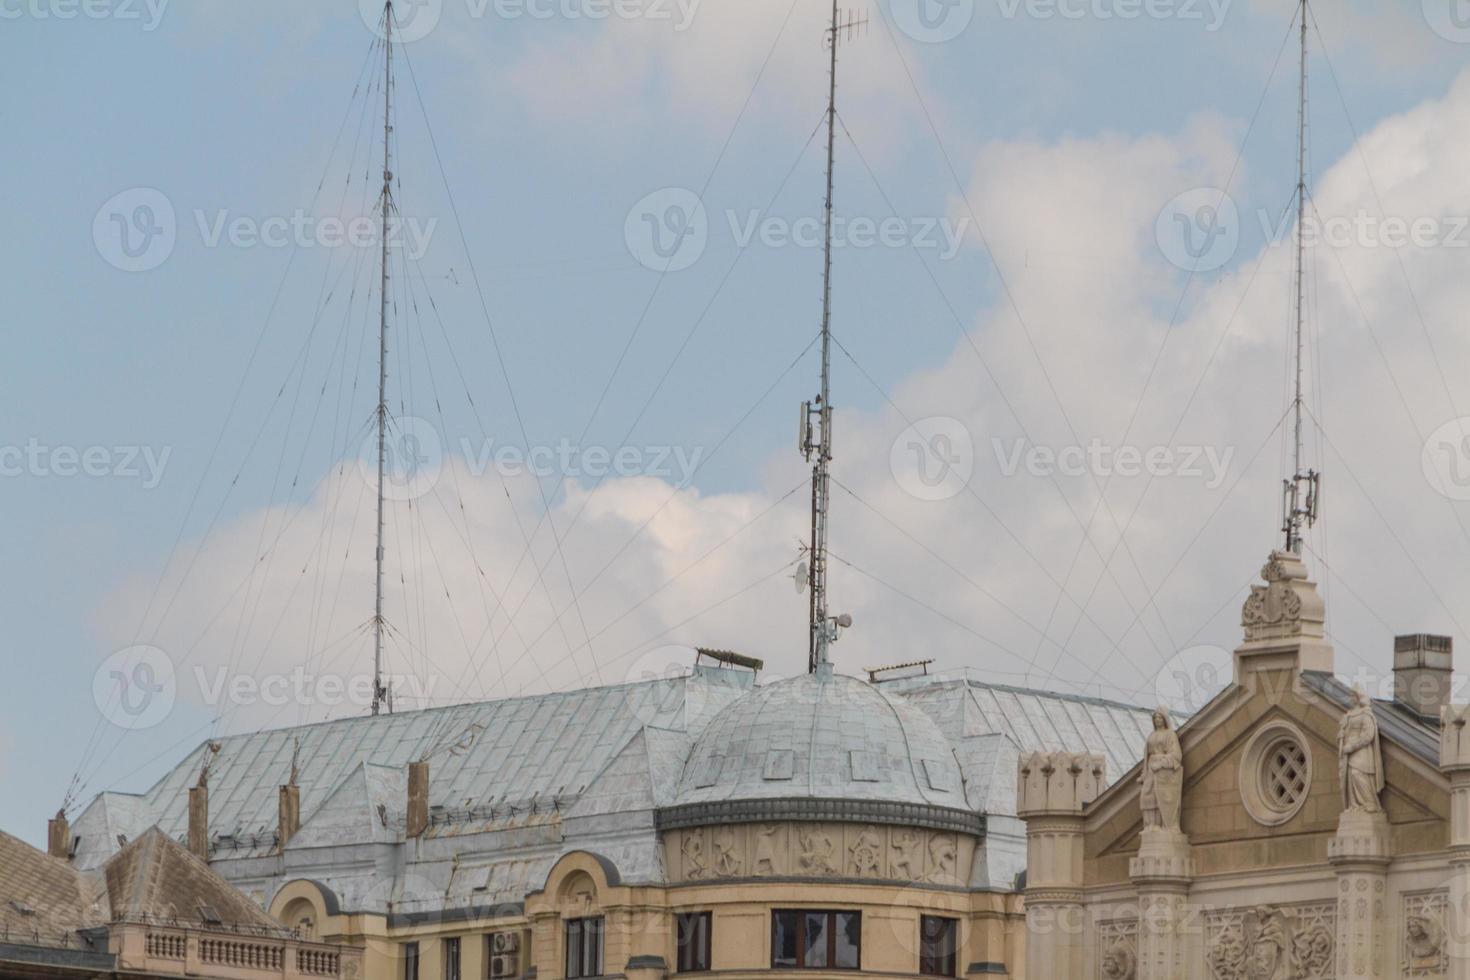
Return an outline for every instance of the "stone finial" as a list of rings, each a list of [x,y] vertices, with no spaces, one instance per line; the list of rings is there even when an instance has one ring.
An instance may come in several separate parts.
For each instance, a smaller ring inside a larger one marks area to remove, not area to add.
[[[1470,771],[1470,704],[1451,704],[1444,707],[1441,712],[1440,749],[1440,769],[1445,772]]]
[[[1060,752],[1051,753],[1035,752],[1021,755],[1018,766],[1017,815],[1023,818],[1045,814],[1062,815],[1080,815],[1084,807],[1098,796],[1105,787],[1105,758],[1100,755]]]
[[[1253,586],[1242,610],[1242,624],[1247,642],[1277,640],[1304,637],[1319,639],[1324,636],[1325,606],[1300,557],[1292,552],[1275,551],[1260,573],[1265,585]]]

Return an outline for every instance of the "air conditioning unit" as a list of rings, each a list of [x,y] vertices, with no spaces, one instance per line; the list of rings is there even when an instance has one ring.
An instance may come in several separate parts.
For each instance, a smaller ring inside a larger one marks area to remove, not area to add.
[[[489,975],[491,980],[506,980],[521,976],[520,955],[521,935],[515,932],[493,933],[490,939],[491,954]]]

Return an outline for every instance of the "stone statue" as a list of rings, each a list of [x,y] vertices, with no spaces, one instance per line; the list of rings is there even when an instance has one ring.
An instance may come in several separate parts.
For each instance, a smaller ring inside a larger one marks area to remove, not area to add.
[[[1165,708],[1159,708],[1153,715],[1153,731],[1146,741],[1146,752],[1141,781],[1140,803],[1145,827],[1177,833],[1181,832],[1181,805],[1184,774],[1181,743],[1171,726],[1170,716]]]
[[[1353,691],[1354,706],[1345,714],[1340,725],[1337,743],[1342,804],[1344,812],[1380,813],[1382,809],[1379,798],[1385,783],[1378,728],[1368,695],[1360,688]]]

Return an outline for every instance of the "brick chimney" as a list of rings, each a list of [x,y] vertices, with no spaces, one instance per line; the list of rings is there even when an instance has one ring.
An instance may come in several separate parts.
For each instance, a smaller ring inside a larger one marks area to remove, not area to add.
[[[300,827],[300,789],[292,782],[281,786],[279,790],[278,831],[278,848],[284,850],[288,842]]]
[[[1415,634],[1395,637],[1394,662],[1394,700],[1427,718],[1438,718],[1442,708],[1449,704],[1452,686],[1452,637],[1426,634]]]
[[[68,861],[71,856],[71,833],[64,809],[59,809],[55,817],[48,821],[48,855]]]
[[[429,766],[427,760],[409,763],[408,772],[407,809],[407,837],[412,838],[420,837],[429,826],[428,804]]]
[[[208,788],[205,783],[189,788],[188,793],[188,819],[187,842],[188,850],[207,862],[209,858],[208,817]]]

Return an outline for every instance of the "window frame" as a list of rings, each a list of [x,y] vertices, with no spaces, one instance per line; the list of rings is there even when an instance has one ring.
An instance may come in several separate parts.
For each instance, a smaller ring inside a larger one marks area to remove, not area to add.
[[[712,912],[706,910],[678,913],[675,918],[676,973],[696,973],[709,972],[712,968],[713,925]],[[702,923],[692,937],[686,929],[686,922],[697,922]]]
[[[421,967],[421,949],[418,941],[410,941],[403,944],[404,960],[402,980],[419,980]]]
[[[921,976],[958,977],[960,934],[960,920],[954,916],[921,915],[919,922],[919,972]],[[942,922],[948,931],[949,942],[948,951],[936,953],[926,950],[928,942],[926,926],[931,922]]]
[[[821,970],[843,972],[862,971],[862,934],[863,914],[860,910],[816,908],[776,908],[771,910],[770,945],[770,969],[775,970]],[[821,964],[804,964],[806,923],[808,916],[825,916],[824,928],[826,933],[825,961]],[[796,963],[792,965],[778,964],[776,942],[778,917],[784,915],[794,916],[796,923]],[[857,923],[856,951],[855,963],[850,966],[837,965],[837,940],[840,917],[852,917]]]
[[[565,980],[587,980],[605,975],[605,919],[602,915],[565,919],[563,928],[564,950],[563,964]],[[587,939],[590,935],[595,939],[594,953],[595,963],[589,967]],[[575,966],[573,960],[573,936],[575,932],[576,938],[576,948],[577,954]]]
[[[463,962],[461,937],[455,936],[453,937],[446,937],[442,940],[443,962],[442,976],[444,980],[463,980]]]

